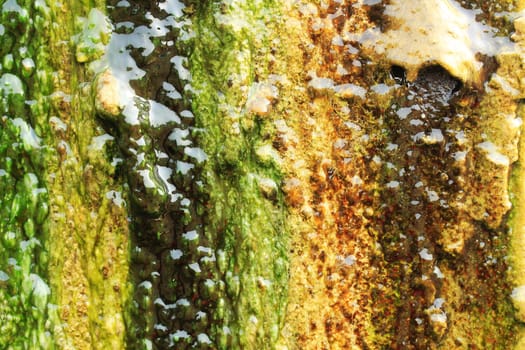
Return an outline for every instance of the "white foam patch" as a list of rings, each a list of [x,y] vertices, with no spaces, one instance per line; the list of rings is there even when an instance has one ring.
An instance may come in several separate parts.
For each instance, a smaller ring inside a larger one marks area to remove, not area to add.
[[[112,201],[116,206],[121,207],[125,202],[123,198],[122,197],[122,193],[119,191],[118,191],[111,190],[106,193],[106,198]]]
[[[207,334],[201,333],[197,336],[197,338],[198,342],[204,344],[212,344],[211,340],[210,339]]]
[[[388,188],[392,188],[390,189],[397,188],[398,188],[400,184],[398,181],[391,181],[386,184],[387,189]]]
[[[522,285],[517,287],[512,290],[511,297],[514,301],[522,303],[525,302],[525,285]]]
[[[170,168],[166,167],[157,165],[156,167],[155,165],[156,172],[158,176],[161,179],[166,191],[170,196],[171,198],[171,202],[175,202],[177,199],[182,198],[182,195],[175,190],[177,190],[175,186],[171,181],[171,176],[173,172],[174,171]]]
[[[49,287],[46,282],[43,281],[41,277],[35,274],[30,274],[30,278],[32,282],[33,290],[33,294],[39,297],[46,297],[50,295],[51,291]]]
[[[177,161],[176,164],[176,171],[184,175],[187,175],[191,169],[192,169],[196,166],[193,164],[181,161]]]
[[[184,153],[190,157],[195,159],[198,163],[201,163],[207,160],[208,158],[206,154],[201,148],[193,147],[185,147],[184,149]]]
[[[4,271],[0,270],[0,282],[4,282],[9,280],[9,276]]]
[[[92,138],[91,144],[88,146],[88,150],[97,151],[102,150],[106,142],[114,140],[114,137],[108,134],[102,134],[104,135],[97,136]]]
[[[174,249],[170,251],[170,255],[171,259],[176,260],[180,259],[183,255],[183,252],[181,250],[177,249]]]
[[[153,286],[151,282],[146,280],[146,281],[141,282],[138,286],[139,288],[143,288],[147,290],[151,290]]]
[[[149,116],[151,125],[155,127],[161,126],[172,122],[176,123],[180,123],[181,121],[178,115],[173,111],[167,107],[162,104],[152,100],[150,100],[150,109]]]
[[[380,54],[384,54],[393,63],[401,65],[411,71],[409,75],[418,73],[416,68],[429,62],[438,62],[455,76],[464,81],[480,81],[482,64],[476,57],[479,53],[492,56],[504,49],[514,47],[507,37],[498,36],[496,29],[483,24],[475,19],[480,10],[466,10],[458,2],[451,0],[392,0],[385,7],[384,15],[388,16],[393,24],[392,29],[383,33],[379,27],[367,30],[360,36],[353,33],[346,33],[346,40],[359,40],[364,48],[371,49]]]
[[[2,12],[4,13],[9,12],[14,12],[18,13],[23,16],[27,16],[27,10],[26,10],[19,5],[16,1],[17,0],[8,0],[3,4],[2,8]]]
[[[192,263],[187,266],[192,270],[197,273],[200,273],[201,271],[201,269],[198,263]]]
[[[24,144],[24,145],[28,146],[32,148],[40,148],[41,139],[37,135],[33,128],[26,122],[20,118],[13,118],[12,123],[20,129],[20,136]]]
[[[196,240],[198,237],[199,236],[196,230],[192,230],[187,232],[182,235],[186,240]]]
[[[19,94],[23,95],[24,91],[23,84],[19,77],[10,73],[4,73],[0,78],[0,91],[4,93],[5,94]]]
[[[166,1],[159,3],[159,8],[165,11],[169,14],[177,18],[182,17],[183,15],[183,10],[186,6],[178,0],[166,0]]]
[[[116,24],[116,28],[123,27],[133,29],[131,33],[123,34],[113,32],[105,53],[101,59],[93,63],[90,67],[97,73],[109,67],[118,84],[119,98],[119,104],[122,108],[126,123],[133,125],[139,125],[139,110],[136,105],[136,99],[143,99],[137,96],[130,84],[130,80],[138,80],[145,76],[145,71],[139,68],[131,55],[131,48],[141,50],[143,57],[151,54],[155,47],[153,39],[165,36],[174,28],[183,28],[188,22],[184,20],[176,20],[183,16],[184,4],[176,0],[166,0],[158,6],[169,14],[165,19],[157,19],[148,12],[145,17],[152,23],[135,27],[130,22],[123,22]],[[145,100],[150,106],[150,124],[155,127],[163,125],[169,122],[180,122],[179,116],[167,107],[153,100]],[[172,61],[182,80],[191,80],[191,74],[183,65],[187,59],[181,56],[175,56]],[[163,86],[169,98],[180,99],[181,95],[172,85],[166,82]]]
[[[401,120],[406,119],[406,118],[410,113],[412,110],[412,109],[407,107],[403,107],[396,111],[396,113]]]
[[[189,136],[189,130],[186,129],[174,128],[168,137],[168,140],[175,141],[178,147],[179,146],[188,146],[192,144],[191,140],[188,140],[185,138]]]
[[[166,95],[170,98],[175,100],[180,99],[182,99],[182,96],[179,91],[177,91],[175,87],[171,84],[167,82],[163,82],[163,88],[166,92]]]
[[[423,248],[419,253],[420,257],[424,260],[431,261],[433,260],[433,255],[430,253],[429,252],[427,248]]]
[[[509,158],[505,155],[499,152],[499,151],[496,145],[489,141],[485,141],[485,142],[480,143],[475,146],[486,153],[486,155],[487,159],[495,164],[505,166],[509,166],[510,162]]]
[[[325,78],[315,77],[307,84],[311,87],[317,90],[332,89],[335,85],[334,81],[333,80],[329,78]]]
[[[334,86],[333,89],[336,94],[344,98],[349,98],[355,96],[359,97],[363,99],[365,98],[366,93],[366,89],[357,85],[349,83],[345,84],[343,84]]]
[[[139,170],[138,172],[141,176],[143,179],[144,186],[147,188],[155,188],[156,186],[152,178],[151,177],[150,170]]]
[[[171,334],[170,335],[170,340],[173,341],[178,341],[181,339],[185,339],[190,338],[190,336],[186,331],[182,330],[177,330],[175,333]],[[170,345],[173,346],[173,343]]]
[[[187,80],[187,81],[191,80],[191,75],[190,71],[186,68],[183,66],[188,63],[187,62],[187,58],[185,57],[179,56],[175,56],[169,61],[173,63],[174,67],[178,73],[179,78],[183,80]]]

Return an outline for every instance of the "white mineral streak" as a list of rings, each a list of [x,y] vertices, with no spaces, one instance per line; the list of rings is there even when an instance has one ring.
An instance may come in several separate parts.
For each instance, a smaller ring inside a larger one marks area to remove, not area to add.
[[[511,47],[512,43],[506,37],[496,37],[494,29],[475,20],[477,11],[464,9],[454,0],[393,0],[386,6],[384,14],[390,18],[392,28],[383,33],[377,28],[370,29],[364,32],[360,40],[364,48],[370,49],[379,54],[384,54],[394,64],[400,65],[407,69],[407,76],[409,80],[414,80],[420,67],[429,64],[439,64],[460,80],[480,85],[482,81],[482,63],[476,57],[477,53],[493,56],[505,47]]]

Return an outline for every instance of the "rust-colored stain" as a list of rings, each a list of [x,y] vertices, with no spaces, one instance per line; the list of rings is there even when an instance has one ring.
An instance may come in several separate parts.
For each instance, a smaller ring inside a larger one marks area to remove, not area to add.
[[[369,57],[359,51],[359,43],[342,39],[347,32],[358,34],[382,21],[381,6],[355,6],[332,1],[320,6],[302,4],[290,9],[283,46],[287,48],[275,69],[277,74],[285,74],[292,84],[280,86],[281,96],[276,108],[282,118],[275,121],[277,133],[274,146],[280,151],[287,176],[283,186],[290,208],[289,226],[292,236],[289,303],[284,335],[295,339],[293,349],[394,349],[477,348],[514,344],[517,324],[512,319],[509,298],[511,287],[505,279],[507,234],[503,219],[509,209],[507,193],[509,168],[490,162],[479,143],[483,142],[483,131],[492,125],[484,118],[497,98],[459,81],[439,66],[423,66],[414,82],[406,82],[402,68],[392,65],[378,57]],[[377,84],[378,92],[360,96],[355,86],[369,88]],[[353,83],[349,94],[333,87]],[[507,100],[505,105],[511,114],[517,105]],[[511,145],[516,136],[511,131],[508,135]],[[379,91],[394,86],[386,92]]]
[[[380,301],[381,293],[374,288],[384,274],[378,267],[372,267],[372,260],[375,253],[374,232],[368,228],[374,200],[374,179],[368,178],[367,161],[363,156],[369,151],[359,139],[365,137],[366,131],[349,128],[345,123],[354,112],[352,105],[345,101],[337,101],[328,93],[307,89],[299,93],[286,86],[281,90],[281,101],[277,108],[282,108],[285,118],[276,122],[278,135],[275,143],[281,152],[288,176],[283,185],[291,210],[290,228],[293,234],[292,246],[290,294],[286,331],[297,341],[296,349],[325,349],[332,348],[351,349],[366,348],[367,338],[373,336],[373,301]],[[333,8],[320,9],[310,4],[290,11],[287,31],[292,34],[285,39],[293,41],[282,46],[297,49],[287,51],[284,59],[287,78],[299,86],[308,86],[309,74],[330,78],[339,83],[347,83],[351,79],[359,79],[360,68],[352,64],[351,54],[344,54],[344,48],[330,45],[335,34],[349,26],[365,28],[365,11],[349,14],[350,5],[332,20],[328,18]],[[324,30],[311,30],[321,26]],[[294,94],[293,98],[282,91]],[[353,18],[361,18],[356,23]]]

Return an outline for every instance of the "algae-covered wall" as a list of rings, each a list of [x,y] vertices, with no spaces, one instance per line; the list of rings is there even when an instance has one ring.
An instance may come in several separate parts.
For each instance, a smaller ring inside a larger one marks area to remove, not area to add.
[[[58,4],[41,1],[5,1],[2,5],[2,54],[3,136],[1,140],[5,154],[2,158],[6,186],[2,193],[5,210],[2,234],[5,243],[2,247],[2,326],[7,330],[1,332],[0,345],[7,349],[100,348],[122,348],[125,331],[122,316],[128,293],[127,271],[128,241],[126,213],[106,196],[112,190],[122,191],[123,184],[114,179],[115,169],[103,148],[98,146],[96,139],[105,133],[96,121],[88,86],[93,77],[73,56],[73,36],[81,29],[77,22],[98,4],[85,2]]]
[[[510,1],[240,0],[88,1],[0,0],[0,203],[0,349],[520,349],[524,347],[525,296],[522,123],[524,90],[523,37],[525,31],[522,1]]]

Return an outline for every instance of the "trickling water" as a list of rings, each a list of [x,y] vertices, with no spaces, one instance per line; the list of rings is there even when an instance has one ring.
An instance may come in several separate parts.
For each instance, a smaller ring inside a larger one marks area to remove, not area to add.
[[[122,167],[129,185],[134,251],[131,267],[136,288],[134,299],[138,305],[133,314],[136,328],[129,333],[131,345],[142,346],[150,342],[157,348],[184,348],[190,345],[204,344],[210,341],[205,333],[210,329],[211,315],[215,302],[213,293],[216,276],[214,251],[203,249],[210,244],[203,231],[202,218],[196,212],[204,203],[200,202],[199,191],[196,179],[200,170],[199,163],[205,155],[199,155],[200,149],[194,147],[191,132],[194,122],[188,95],[191,77],[184,65],[188,64],[180,47],[190,23],[183,12],[185,6],[175,0],[156,4],[144,4],[135,2],[115,3],[110,8],[110,16],[116,30],[110,41],[108,55],[111,71],[130,92],[123,111],[125,118],[107,118],[109,129],[118,139],[118,144],[125,157]],[[197,293],[206,294],[206,299],[199,297]],[[194,319],[199,314],[199,320]]]
[[[218,29],[227,38],[247,24],[241,21],[229,25],[233,18],[229,12],[246,11],[238,3],[218,9],[218,3],[186,6],[176,0],[149,5],[130,1],[110,6],[110,15],[115,31],[108,45],[108,51],[102,59],[109,63],[109,70],[100,64],[93,65],[102,72],[97,91],[99,113],[108,132],[114,136],[125,159],[121,167],[129,186],[129,202],[133,232],[134,254],[131,267],[136,285],[135,299],[137,307],[133,314],[137,322],[130,334],[132,344],[151,345],[158,348],[205,348],[213,344],[222,348],[274,341],[278,335],[279,308],[265,320],[260,311],[263,305],[259,297],[281,308],[284,261],[279,257],[264,265],[256,261],[283,253],[284,241],[269,235],[279,225],[253,230],[268,215],[277,222],[282,218],[275,214],[279,209],[276,182],[263,172],[276,176],[271,165],[261,172],[244,155],[253,145],[245,145],[244,137],[259,138],[259,126],[248,132],[238,124],[228,129],[226,120],[253,118],[252,113],[267,114],[278,92],[271,84],[253,82],[251,92],[241,109],[236,106],[242,101],[229,95],[248,92],[247,84],[254,79],[250,72],[236,74],[239,64],[230,64],[215,68],[216,75],[222,69],[228,74],[223,81],[213,74],[206,75],[209,50],[220,43],[216,36],[201,33],[201,41],[209,40],[209,45],[191,42],[196,30],[204,30],[190,21],[229,20]],[[190,52],[203,65],[197,91],[192,85],[192,75],[188,69]],[[234,55],[249,54],[250,47],[245,48],[243,53],[221,49],[219,54]],[[252,202],[239,211],[234,210],[244,200]],[[195,117],[191,109],[196,106],[201,114]],[[218,138],[225,138],[231,145],[221,144]],[[258,31],[256,43],[265,37]],[[232,157],[222,156],[217,152],[227,152]],[[226,80],[230,86],[221,93]]]

